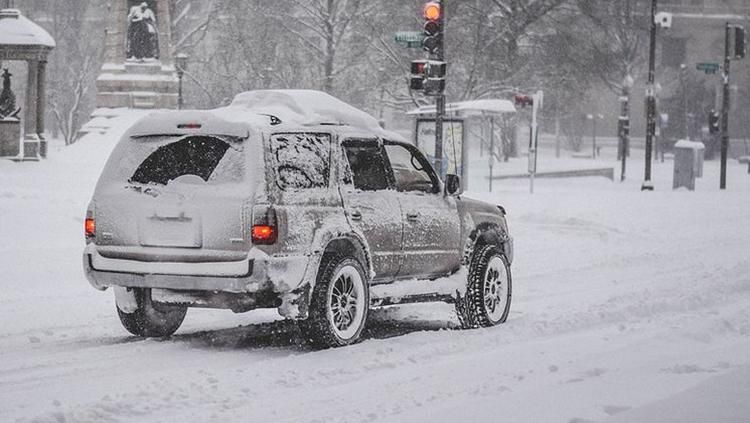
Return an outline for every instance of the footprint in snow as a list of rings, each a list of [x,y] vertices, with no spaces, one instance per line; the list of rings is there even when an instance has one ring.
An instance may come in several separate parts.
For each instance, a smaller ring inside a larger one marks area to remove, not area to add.
[[[611,416],[631,409],[631,407],[625,406],[608,405],[603,408],[605,413]]]
[[[668,368],[661,369],[661,372],[665,373],[680,374],[706,373],[715,373],[717,370],[703,368],[697,365],[689,364],[679,364]]]

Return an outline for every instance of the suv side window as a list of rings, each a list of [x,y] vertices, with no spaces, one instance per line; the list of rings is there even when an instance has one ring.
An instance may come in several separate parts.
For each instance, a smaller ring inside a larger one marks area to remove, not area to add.
[[[381,146],[376,140],[345,140],[343,146],[347,160],[352,173],[353,184],[356,189],[367,191],[383,190],[389,188],[388,173],[386,169],[386,165]]]
[[[270,136],[270,149],[272,154],[276,185],[283,190],[322,188],[327,187],[330,173],[330,155],[331,135],[326,133],[277,133]]]
[[[416,148],[391,142],[386,142],[384,146],[393,172],[397,191],[408,192],[416,192],[435,193],[439,192],[439,183],[435,174],[428,162]]]

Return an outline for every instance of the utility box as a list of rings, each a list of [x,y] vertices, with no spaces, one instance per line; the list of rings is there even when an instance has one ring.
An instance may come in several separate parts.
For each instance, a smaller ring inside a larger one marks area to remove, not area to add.
[[[695,178],[703,176],[703,168],[705,147],[703,143],[684,140],[679,140],[674,147],[674,162],[673,189],[685,187],[692,191],[695,189]]]

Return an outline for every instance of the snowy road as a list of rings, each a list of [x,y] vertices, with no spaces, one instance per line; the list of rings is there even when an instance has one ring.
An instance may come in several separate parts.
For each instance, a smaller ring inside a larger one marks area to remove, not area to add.
[[[527,195],[525,181],[503,182],[494,195],[477,195],[506,205],[517,247],[514,267],[514,301],[509,322],[496,328],[467,331],[453,330],[457,322],[451,306],[439,304],[398,307],[374,312],[365,341],[349,348],[314,352],[301,344],[294,326],[276,319],[274,310],[241,314],[191,309],[183,327],[169,340],[142,340],[129,336],[118,323],[111,293],[92,290],[81,271],[82,215],[111,142],[84,143],[51,153],[51,160],[36,164],[0,163],[0,422],[238,421],[247,422],[469,421],[560,422],[741,422],[750,420],[750,260],[750,178],[736,162],[729,168],[730,191],[719,193],[716,163],[710,161],[695,193],[669,191],[671,162],[656,165],[657,192],[638,192],[640,168],[633,164],[632,181],[621,185],[598,179],[537,182],[537,194]]]

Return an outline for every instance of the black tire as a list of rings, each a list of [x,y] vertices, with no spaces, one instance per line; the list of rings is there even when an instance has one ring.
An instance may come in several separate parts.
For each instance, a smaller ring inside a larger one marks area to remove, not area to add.
[[[323,256],[309,306],[309,314],[307,319],[298,321],[298,325],[304,339],[311,345],[317,348],[330,348],[350,345],[359,341],[366,322],[369,309],[369,282],[363,267],[356,259],[345,255],[337,254]],[[348,315],[348,311],[342,311],[341,304],[341,295],[335,295],[335,288],[346,282],[346,275],[350,276],[351,282],[358,291],[352,304],[350,295],[346,296],[347,310],[354,306],[353,315],[349,321],[349,325],[343,328],[338,327],[347,325],[345,321],[336,322],[338,316]],[[357,272],[359,278],[354,277],[353,271]],[[338,302],[334,303],[334,298],[338,298]],[[337,315],[335,310],[340,311]],[[343,277],[344,281],[339,280]]]
[[[135,312],[131,313],[126,313],[117,306],[117,311],[122,324],[127,331],[134,335],[144,337],[167,337],[171,335],[179,328],[183,321],[187,312],[187,307],[183,306],[156,304],[152,302],[150,289],[134,289],[136,300],[138,306]]]
[[[456,301],[456,312],[462,327],[467,328],[490,327],[505,322],[509,314],[512,295],[512,283],[511,270],[507,260],[498,247],[489,244],[478,247],[472,255],[468,271],[467,290],[465,296]],[[492,272],[489,276],[488,271]]]

